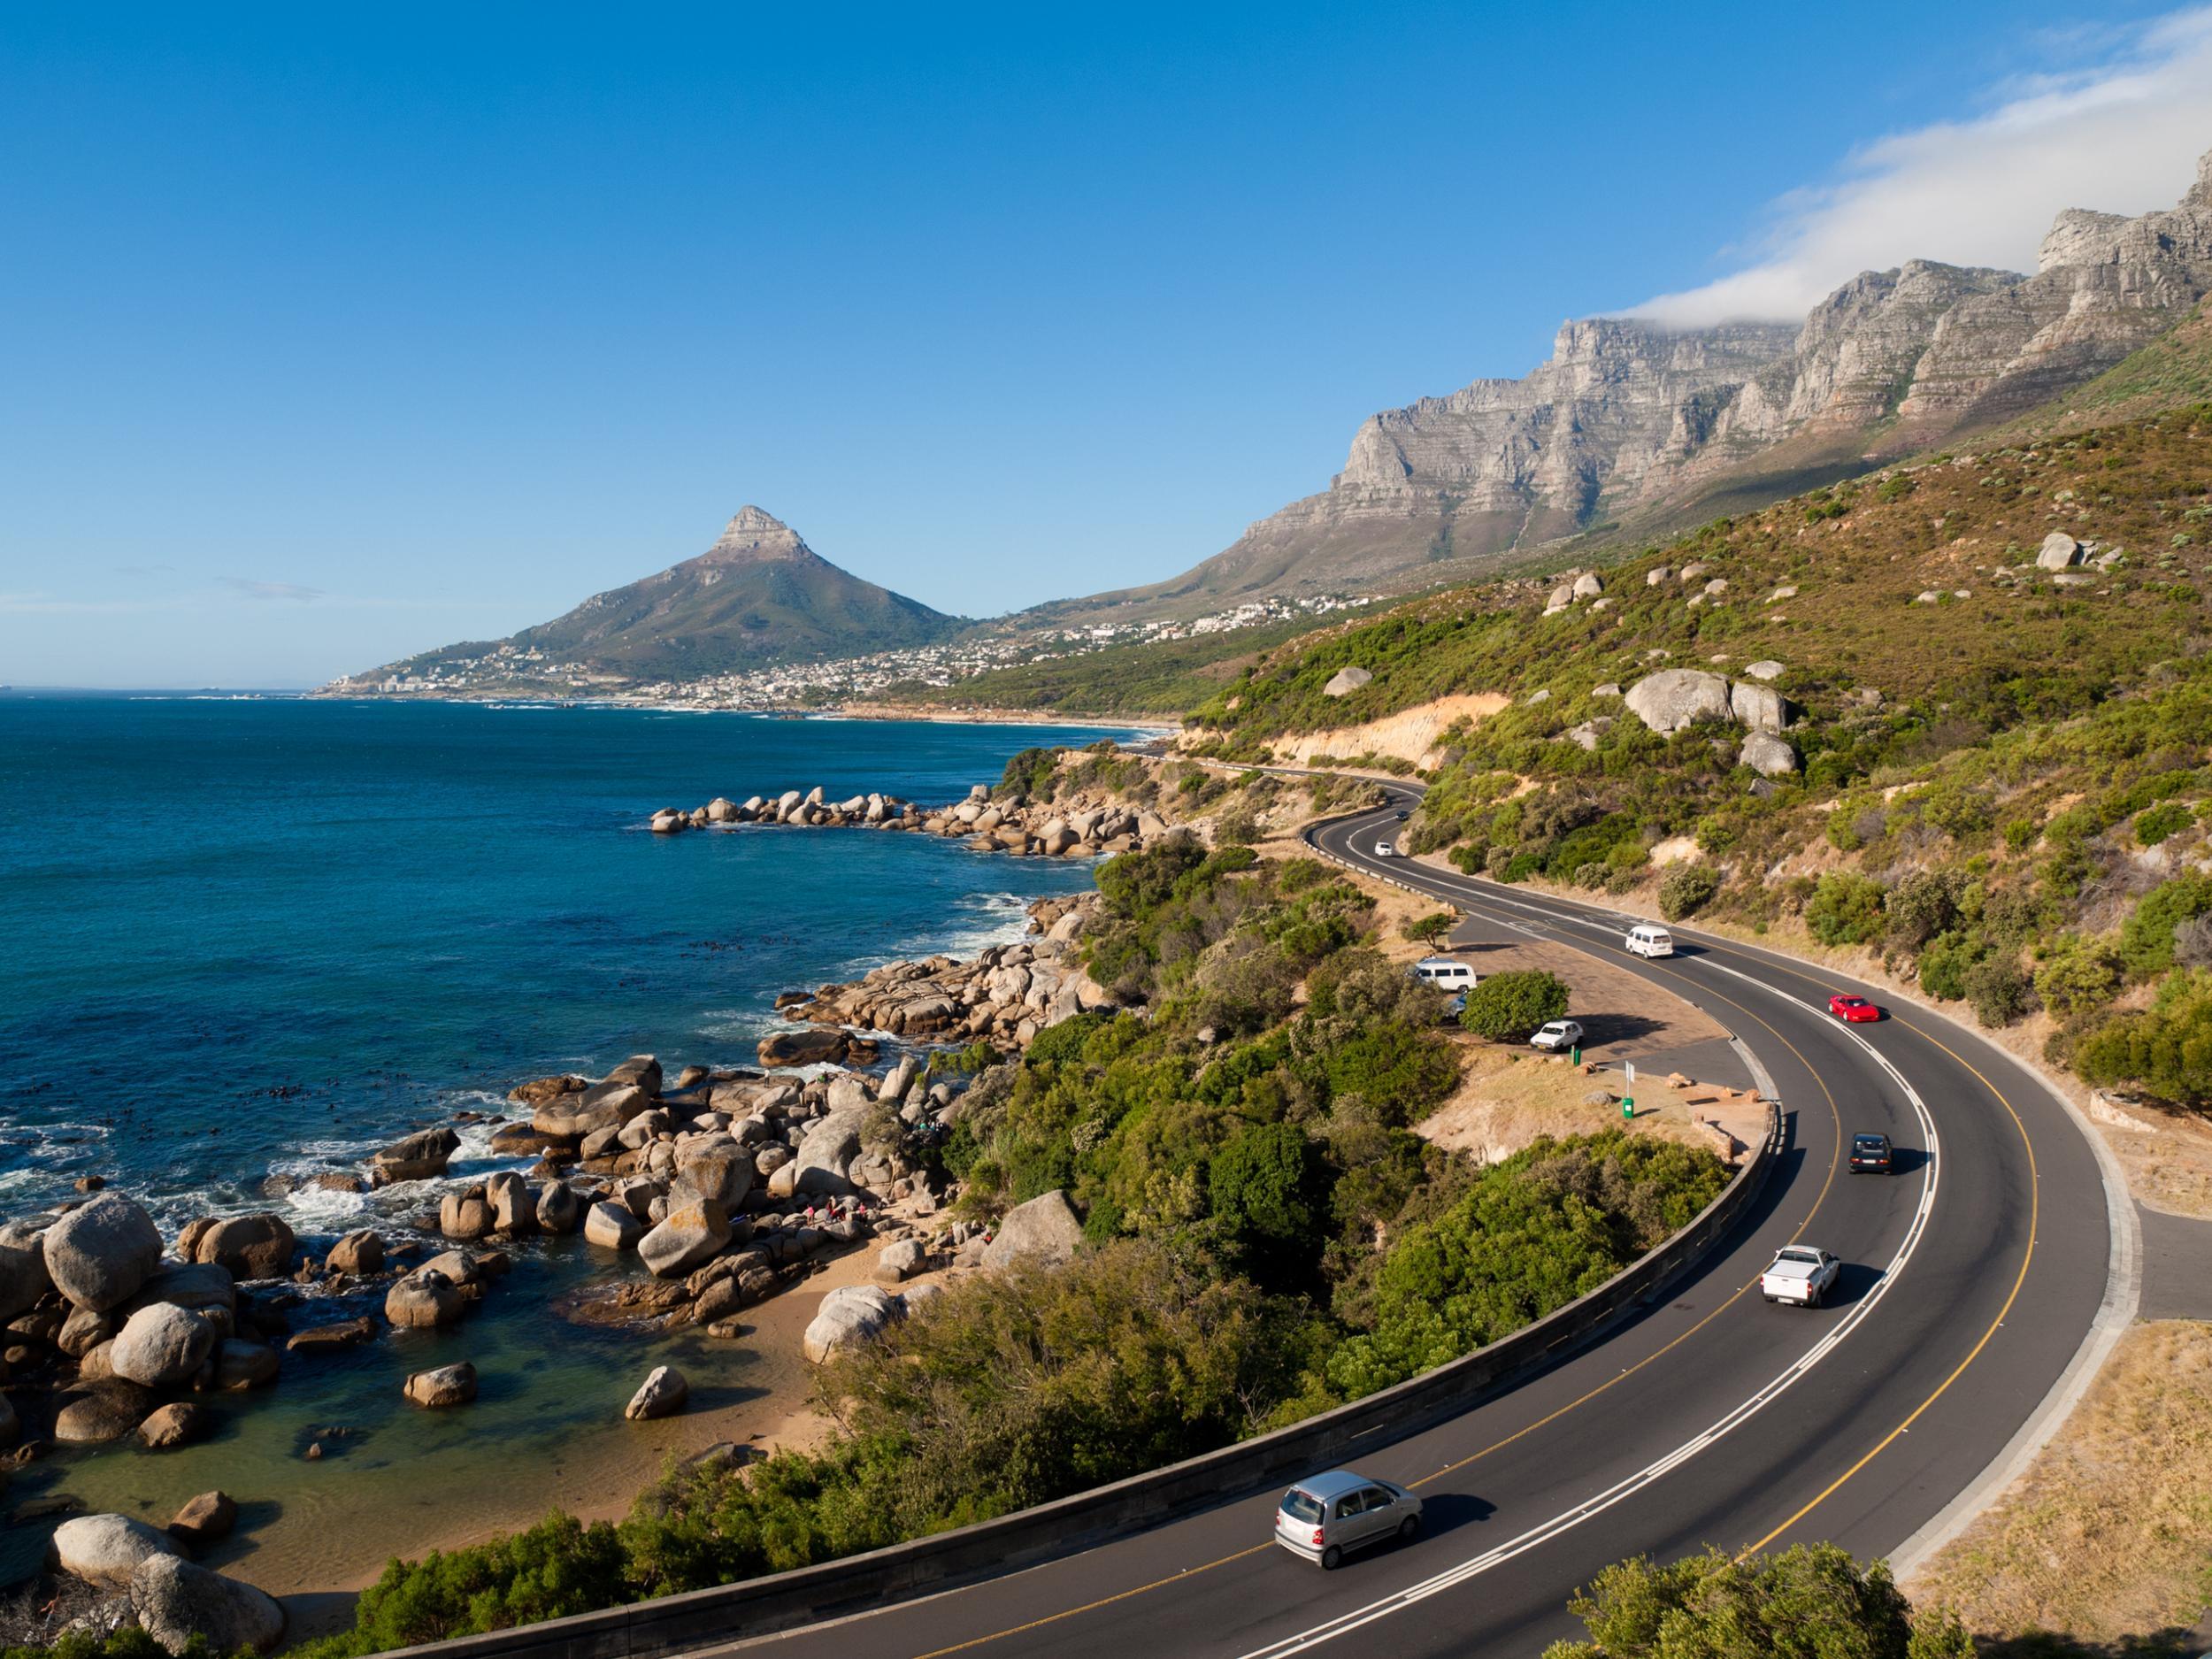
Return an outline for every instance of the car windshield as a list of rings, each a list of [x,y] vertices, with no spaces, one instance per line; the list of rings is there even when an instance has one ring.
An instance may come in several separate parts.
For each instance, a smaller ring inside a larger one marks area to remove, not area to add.
[[[1317,1500],[1300,1490],[1293,1489],[1285,1495],[1280,1506],[1283,1512],[1302,1522],[1317,1523],[1322,1518],[1322,1507]]]
[[[1840,1006],[1855,1007],[1863,1005],[1863,999],[1859,998],[1855,995],[1843,995],[1837,999]]]

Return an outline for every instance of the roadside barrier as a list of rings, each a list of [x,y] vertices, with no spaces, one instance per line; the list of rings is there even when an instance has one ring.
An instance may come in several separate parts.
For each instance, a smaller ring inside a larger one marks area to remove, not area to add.
[[[1411,1379],[1271,1433],[1015,1514],[856,1556],[712,1588],[397,1651],[446,1659],[641,1659],[712,1647],[947,1589],[1076,1551],[1369,1455],[1494,1398],[1590,1344],[1640,1307],[1657,1300],[1734,1227],[1757,1198],[1783,1148],[1784,1123],[1778,1103],[1769,1102],[1767,1132],[1714,1202],[1678,1233],[1595,1290],[1500,1340]]]

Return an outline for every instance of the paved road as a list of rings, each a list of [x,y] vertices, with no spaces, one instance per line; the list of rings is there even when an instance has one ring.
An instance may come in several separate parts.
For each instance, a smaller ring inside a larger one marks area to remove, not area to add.
[[[1830,1538],[1866,1556],[1893,1553],[1979,1479],[2042,1406],[2097,1323],[2108,1281],[2108,1202],[2098,1164],[2078,1127],[2043,1088],[1997,1049],[1912,1009],[1874,1026],[1845,1029],[1819,1010],[1832,988],[1879,996],[1783,957],[1714,941],[1688,943],[1674,960],[1645,964],[1618,950],[1629,918],[1371,854],[1414,795],[1401,787],[1389,808],[1319,830],[1322,849],[1457,904],[1471,928],[1537,933],[1595,951],[1704,1009],[1755,1055],[1786,1107],[1789,1147],[1755,1213],[1666,1302],[1530,1384],[1398,1444],[1363,1466],[1422,1491],[1432,1523],[1421,1538],[1324,1573],[1268,1544],[1273,1491],[980,1584],[744,1645],[808,1655],[1270,1655],[1331,1648],[1406,1655],[1531,1654],[1574,1628],[1564,1609],[1571,1592],[1620,1556]],[[1819,1311],[1771,1308],[1755,1294],[1756,1274],[1777,1247],[1796,1239],[1836,1251],[1851,1264],[1838,1297]],[[1850,1133],[1886,1131],[1908,1154],[1895,1177],[1851,1177],[1842,1162]]]

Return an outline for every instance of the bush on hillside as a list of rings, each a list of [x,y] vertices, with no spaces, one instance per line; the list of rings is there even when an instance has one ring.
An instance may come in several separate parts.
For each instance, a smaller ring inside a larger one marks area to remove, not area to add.
[[[2167,972],[2175,966],[2176,928],[2212,910],[2212,877],[2194,872],[2169,880],[2144,895],[2122,928],[2119,952],[2132,976],[2146,979]]]
[[[1779,1555],[1739,1559],[1717,1549],[1663,1565],[1641,1556],[1608,1568],[1569,1604],[1588,1632],[1588,1640],[1559,1640],[1547,1648],[1544,1659],[1773,1659],[1774,1655],[1822,1655],[1824,1659],[1973,1659],[1973,1641],[1948,1609],[1916,1615],[1882,1561],[1863,1567],[1838,1545],[1795,1545]]]
[[[2062,933],[2047,949],[2033,977],[2034,990],[2044,1005],[2062,1019],[2095,1011],[2109,1004],[2121,988],[2124,964],[2108,942],[2073,933]]]
[[[1462,1026],[1494,1041],[1525,1040],[1548,1021],[1565,1017],[1570,1006],[1570,988],[1559,977],[1544,971],[1514,971],[1490,975],[1469,992],[1461,1014]]]
[[[2194,814],[2186,804],[2177,802],[2168,802],[2138,813],[2133,824],[2134,834],[2139,845],[2147,848],[2160,844],[2193,822]]]
[[[2008,955],[1993,955],[1971,966],[1964,975],[1964,995],[1984,1028],[1998,1029],[2027,1014],[2034,1006],[2033,981],[2015,958]]]
[[[1706,864],[1684,862],[1671,866],[1660,882],[1657,897],[1661,916],[1670,921],[1683,920],[1702,909],[1718,893],[1721,884],[1720,873]]]
[[[1832,946],[1867,943],[1878,936],[1883,927],[1885,891],[1879,881],[1847,872],[1833,872],[1821,876],[1804,911],[1807,927],[1820,942]]]
[[[2162,987],[2150,1010],[2121,1015],[2081,1038],[2073,1050],[2076,1068],[2089,1082],[2105,1086],[2139,1085],[2162,1099],[2201,1110],[2212,1106],[2212,971],[2191,970],[2175,973]]]

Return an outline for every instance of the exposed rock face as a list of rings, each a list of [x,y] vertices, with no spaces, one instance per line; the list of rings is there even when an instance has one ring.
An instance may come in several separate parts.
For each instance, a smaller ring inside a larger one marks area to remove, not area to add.
[[[687,1380],[673,1367],[662,1365],[651,1372],[626,1404],[624,1416],[629,1420],[643,1420],[672,1416],[682,1411],[687,1400]]]
[[[173,1536],[190,1545],[204,1545],[227,1535],[234,1526],[237,1512],[235,1502],[221,1490],[211,1490],[189,1499],[171,1520],[166,1530]]]
[[[1053,607],[1057,620],[1110,607],[1118,619],[1205,611],[1238,598],[1400,589],[1478,574],[1502,556],[1737,478],[1748,482],[1823,465],[1837,477],[1862,468],[1864,454],[1905,455],[1943,436],[1993,426],[2092,378],[2185,319],[2212,286],[2212,155],[2177,208],[2134,219],[2073,209],[2061,214],[2041,248],[2034,276],[1919,260],[1846,281],[1800,323],[1746,322],[1678,331],[1628,317],[1565,323],[1547,361],[1521,380],[1487,380],[1370,418],[1354,435],[1344,469],[1326,489],[1253,525],[1233,546],[1171,580]]]
[[[586,1215],[582,1233],[588,1242],[607,1248],[619,1250],[634,1248],[645,1231],[639,1218],[626,1206],[607,1201],[593,1203]]]
[[[1002,1270],[1022,1261],[1056,1265],[1071,1258],[1082,1242],[1081,1225],[1064,1192],[1055,1189],[1016,1207],[1002,1217],[996,1234],[982,1254],[982,1263],[987,1269]]]
[[[386,1259],[381,1238],[373,1230],[363,1229],[344,1235],[334,1244],[326,1263],[331,1271],[357,1275],[370,1275],[381,1271]]]
[[[1323,687],[1323,695],[1332,698],[1344,697],[1371,681],[1373,677],[1371,671],[1358,665],[1349,665],[1337,672]]]
[[[214,1427],[214,1420],[205,1409],[189,1402],[175,1402],[156,1409],[138,1425],[139,1439],[151,1450],[173,1449],[204,1437]]]
[[[110,1345],[93,1351],[81,1369],[81,1385],[57,1399],[54,1429],[56,1441],[67,1444],[102,1444],[119,1440],[132,1432],[150,1413],[157,1397],[144,1387],[102,1371],[96,1380],[85,1380],[85,1373],[97,1370],[94,1361],[104,1362]]]
[[[1793,773],[1797,768],[1797,757],[1791,745],[1780,737],[1764,730],[1755,730],[1746,737],[1740,751],[1740,762],[1766,777],[1778,778]]]
[[[210,1357],[219,1339],[213,1327],[197,1315],[169,1303],[156,1303],[134,1313],[114,1341],[110,1360],[114,1375],[150,1388],[171,1388],[188,1381]]]
[[[155,1556],[175,1557],[180,1554],[178,1543],[158,1530],[135,1518],[102,1512],[65,1520],[53,1533],[51,1548],[61,1570],[96,1586],[120,1587],[129,1585],[142,1563]]]
[[[658,1278],[680,1277],[720,1252],[732,1240],[732,1228],[721,1204],[714,1200],[692,1195],[685,1202],[672,1204],[664,1218],[639,1240],[637,1248],[641,1260]]]
[[[387,1294],[384,1308],[387,1319],[397,1328],[436,1328],[458,1321],[465,1307],[458,1288],[444,1274],[425,1268],[396,1282]]]
[[[77,1306],[103,1311],[127,1301],[160,1263],[163,1240],[150,1217],[139,1205],[116,1194],[103,1194],[59,1217],[43,1235],[43,1261],[55,1287]]]
[[[209,1652],[231,1655],[242,1650],[265,1651],[274,1647],[284,1633],[285,1614],[275,1600],[252,1586],[207,1571],[173,1555],[155,1555],[142,1563],[130,1579],[130,1605],[146,1632],[168,1653],[180,1655],[196,1637],[204,1638]]]

